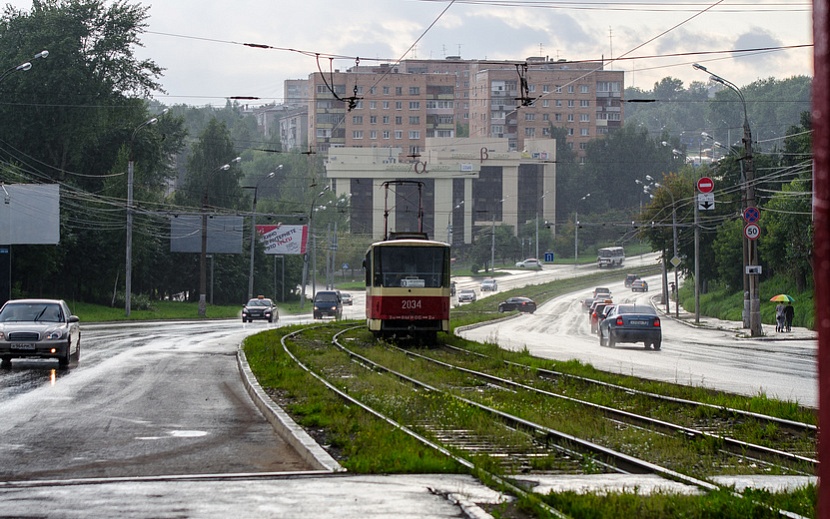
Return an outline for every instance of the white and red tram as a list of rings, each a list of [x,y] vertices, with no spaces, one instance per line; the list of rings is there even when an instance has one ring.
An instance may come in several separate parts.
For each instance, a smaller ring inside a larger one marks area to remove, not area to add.
[[[438,331],[449,332],[450,292],[450,244],[429,240],[425,233],[391,233],[389,239],[372,244],[368,249],[365,260],[366,284],[366,305],[367,327],[377,336],[407,335],[424,339],[433,339]]]

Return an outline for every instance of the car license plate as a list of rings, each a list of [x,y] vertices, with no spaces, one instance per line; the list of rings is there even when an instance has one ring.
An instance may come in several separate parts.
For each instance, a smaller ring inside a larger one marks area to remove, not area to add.
[[[12,350],[16,350],[33,351],[37,348],[35,344],[27,343],[22,343],[20,344],[11,344],[10,347]]]
[[[648,324],[648,321],[644,320],[632,320],[631,319],[630,324],[640,326],[644,326]]]

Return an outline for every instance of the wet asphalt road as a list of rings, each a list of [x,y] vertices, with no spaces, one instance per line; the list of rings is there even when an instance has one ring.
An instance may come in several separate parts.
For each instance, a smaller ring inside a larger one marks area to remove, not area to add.
[[[8,481],[80,478],[309,470],[309,466],[277,434],[252,403],[241,382],[236,360],[237,346],[246,335],[274,325],[257,322],[245,325],[235,320],[214,322],[83,326],[81,361],[67,370],[58,370],[56,361],[14,359],[11,370],[0,370],[0,479]]]

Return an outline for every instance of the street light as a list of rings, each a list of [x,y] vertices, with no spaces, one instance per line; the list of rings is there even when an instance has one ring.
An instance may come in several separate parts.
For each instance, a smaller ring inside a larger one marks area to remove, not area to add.
[[[743,181],[744,185],[743,189],[744,197],[742,205],[742,214],[749,207],[755,207],[754,171],[751,130],[749,125],[745,98],[741,90],[731,82],[712,72],[702,65],[695,63],[693,68],[710,74],[710,79],[725,86],[737,94],[741,102],[743,110],[743,130],[744,156],[741,162],[744,173]],[[744,246],[743,265],[744,287],[744,314],[749,316],[750,335],[754,337],[763,335],[760,316],[760,301],[758,291],[758,279],[757,274],[747,274],[747,267],[757,265],[757,245],[755,240],[750,240],[744,236],[743,241]]]
[[[579,202],[587,199],[592,194],[588,193],[578,200],[577,201],[575,209],[575,227],[574,250],[574,268],[577,269],[578,259],[578,230],[579,226],[578,213],[578,206]]]
[[[267,179],[274,178],[277,171],[283,170],[283,165],[279,165],[275,171],[269,173],[263,177],[252,187],[248,187],[254,190],[252,205],[251,241],[250,250],[249,286],[248,289],[248,299],[253,298],[254,278],[254,261],[256,229],[256,214],[257,194],[260,183]]]
[[[200,265],[200,290],[198,308],[198,313],[199,317],[206,317],[206,284],[207,286],[206,273],[207,245],[207,218],[208,188],[210,177],[205,180],[203,192],[203,196],[201,226],[201,242]],[[213,171],[228,171],[233,163],[237,163],[241,161],[241,157],[235,157],[232,161],[217,168]]]
[[[127,189],[126,226],[126,257],[125,262],[126,266],[125,279],[125,316],[129,317],[131,313],[131,289],[132,267],[132,246],[133,224],[133,196],[134,174],[134,167],[133,144],[138,131],[147,126],[158,123],[158,119],[169,111],[165,108],[159,115],[148,120],[136,127],[132,134],[129,145]]]
[[[536,239],[536,252],[535,256],[538,261],[539,257],[539,216],[540,218],[539,211],[538,207],[540,202],[542,202],[547,194],[549,194],[549,191],[546,191],[539,199],[537,202],[536,217],[535,229]]]
[[[29,71],[32,67],[32,62],[25,62],[23,63],[12,67],[3,72],[0,76],[0,82],[1,82],[12,73],[18,71]],[[49,54],[48,50],[44,50],[33,56],[33,59],[45,59]]]
[[[313,235],[313,217],[317,200],[331,188],[329,184],[324,189],[315,196],[311,204],[309,212],[309,241],[311,242],[312,278],[312,298],[316,297],[316,260],[315,247]],[[309,255],[307,251],[304,258],[304,264],[302,284],[302,291],[300,305],[302,310],[305,301],[306,287],[306,283],[308,279],[309,267]]]
[[[671,190],[668,186],[664,186],[659,183],[655,182],[652,184],[657,187],[663,187],[670,196],[672,201],[672,220],[673,242],[673,254],[672,263],[674,267],[675,282],[674,283],[675,297],[676,313],[676,317],[679,317],[679,296],[678,273],[677,271],[678,265],[674,263],[679,260],[678,256],[677,241],[678,243],[677,234],[676,211],[675,199]],[[669,304],[670,296],[666,298],[666,310],[670,315],[670,308]]]

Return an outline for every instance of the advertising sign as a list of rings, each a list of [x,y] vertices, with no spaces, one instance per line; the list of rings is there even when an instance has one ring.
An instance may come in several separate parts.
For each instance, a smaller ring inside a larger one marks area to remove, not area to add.
[[[266,254],[283,255],[294,255],[305,254],[307,249],[308,235],[308,227],[305,225],[257,225],[256,228],[261,240],[264,244]]]

